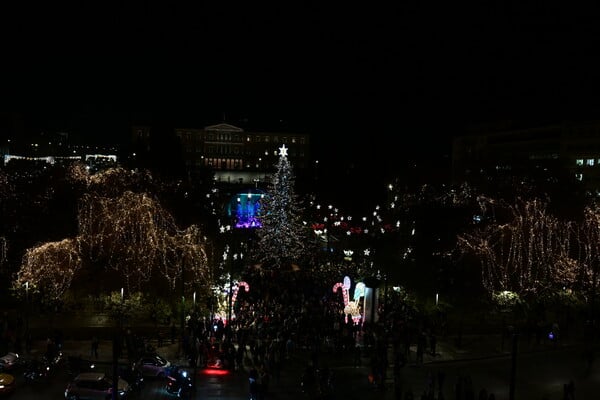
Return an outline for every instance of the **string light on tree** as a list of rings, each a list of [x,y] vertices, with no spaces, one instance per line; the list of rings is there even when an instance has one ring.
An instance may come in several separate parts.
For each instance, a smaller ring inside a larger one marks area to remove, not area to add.
[[[259,239],[257,249],[254,255],[257,261],[261,262],[263,268],[290,268],[293,262],[300,263],[312,254],[307,248],[307,244],[311,244],[309,228],[302,223],[302,217],[303,209],[301,203],[294,190],[294,176],[291,165],[287,157],[287,149],[284,144],[279,150],[279,158],[276,168],[276,172],[270,177],[269,184],[266,194],[261,200],[261,214],[262,228],[256,231]]]

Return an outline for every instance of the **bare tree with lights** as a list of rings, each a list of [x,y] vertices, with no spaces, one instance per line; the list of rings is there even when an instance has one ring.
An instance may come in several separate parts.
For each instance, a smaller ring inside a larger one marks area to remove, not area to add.
[[[511,292],[523,297],[551,293],[564,286],[572,286],[576,279],[577,263],[570,257],[572,226],[547,213],[545,203],[538,200],[520,202],[509,207],[512,217],[510,221],[503,224],[493,223],[472,233],[459,236],[458,244],[462,251],[477,255],[481,263],[482,284],[490,293]]]
[[[137,290],[157,272],[166,279],[170,287],[174,288],[181,277],[181,268],[188,272],[189,278],[185,280],[190,284],[207,285],[207,257],[204,247],[205,240],[197,227],[193,226],[184,231],[179,231],[171,215],[152,197],[144,193],[138,194],[127,191],[123,196],[116,198],[108,198],[91,195],[85,196],[79,213],[80,239],[82,252],[97,262],[104,262],[108,266],[121,273],[125,280],[125,286],[131,290]]]
[[[597,203],[592,205],[585,207],[583,220],[577,232],[577,260],[578,264],[580,288],[586,296],[589,303],[593,306],[597,295],[600,267],[600,208]]]
[[[78,216],[79,233],[75,238],[43,244],[27,250],[13,287],[18,291],[23,289],[23,282],[28,282],[31,288],[45,292],[57,301],[78,277],[93,274],[106,280],[106,284],[112,288],[125,287],[130,294],[152,284],[163,283],[166,290],[173,290],[179,283],[185,288],[210,287],[213,278],[208,272],[207,239],[195,224],[183,230],[179,229],[170,213],[152,195],[124,190],[128,186],[148,181],[148,177],[134,178],[125,170],[106,171],[93,178],[80,166],[71,169],[70,176],[73,181],[83,183],[91,193],[84,194],[80,200]],[[102,186],[113,186],[105,191]]]
[[[47,300],[54,301],[59,300],[69,288],[76,273],[81,269],[82,261],[79,252],[79,248],[76,239],[65,239],[61,241],[45,243],[33,248],[27,250],[23,258],[23,263],[21,268],[17,275],[17,279],[12,283],[15,289],[20,290],[26,286],[33,291],[40,292]]]

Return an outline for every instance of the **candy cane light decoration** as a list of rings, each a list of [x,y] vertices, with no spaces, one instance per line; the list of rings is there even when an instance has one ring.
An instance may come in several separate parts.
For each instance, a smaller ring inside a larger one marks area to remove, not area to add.
[[[243,287],[244,287],[245,292],[248,293],[249,291],[249,285],[248,283],[244,281],[240,281],[234,289],[232,296],[232,304],[235,304],[240,286]]]
[[[344,288],[344,284],[340,282],[337,282],[333,287],[333,291],[335,294],[340,287],[342,290],[344,305],[345,306],[347,306],[349,301],[349,298],[348,291]]]

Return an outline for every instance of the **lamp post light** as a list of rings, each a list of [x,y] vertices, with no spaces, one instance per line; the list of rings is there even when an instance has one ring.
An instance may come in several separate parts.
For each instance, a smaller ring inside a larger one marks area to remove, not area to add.
[[[25,283],[26,294],[25,299],[25,337],[26,341],[28,340],[29,330],[29,283],[27,280]]]
[[[231,318],[232,298],[233,281],[232,272],[233,267],[232,264],[232,257],[229,256],[230,249],[228,244],[226,247],[223,257],[224,262],[227,262],[229,267],[229,285],[227,296],[228,294],[228,298],[227,321],[227,325],[229,326]]]
[[[113,337],[113,373],[112,392],[111,396],[112,400],[118,400],[118,359],[120,355],[121,350],[122,338],[123,315],[124,299],[124,289],[125,288],[121,287],[120,294],[120,303],[118,307],[117,324],[117,329]]]
[[[184,317],[185,309],[185,302],[184,291],[185,287],[184,276],[184,267],[183,260],[181,260],[181,267],[180,271],[181,275],[181,304],[180,327],[179,350],[180,354],[183,354],[183,342],[185,326],[185,315]]]

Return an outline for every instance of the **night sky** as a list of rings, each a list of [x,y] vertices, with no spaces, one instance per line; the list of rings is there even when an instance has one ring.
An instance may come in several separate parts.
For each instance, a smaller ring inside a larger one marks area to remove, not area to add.
[[[389,2],[385,5],[350,2],[336,6],[307,1],[302,4],[251,2],[236,5],[221,1],[203,8],[187,6],[157,6],[147,2],[115,7],[80,4],[75,6],[39,5],[18,10],[2,8],[2,95],[4,111],[21,111],[32,129],[63,130],[114,140],[128,134],[131,123],[163,123],[194,128],[225,121],[253,130],[284,130],[310,133],[320,159],[334,151],[337,157],[359,161],[365,154],[427,159],[448,153],[452,135],[463,133],[469,124],[510,119],[526,126],[569,119],[598,119],[598,12],[539,2],[533,5],[485,4],[460,5],[455,2]],[[368,133],[370,140],[355,138],[357,133]]]

